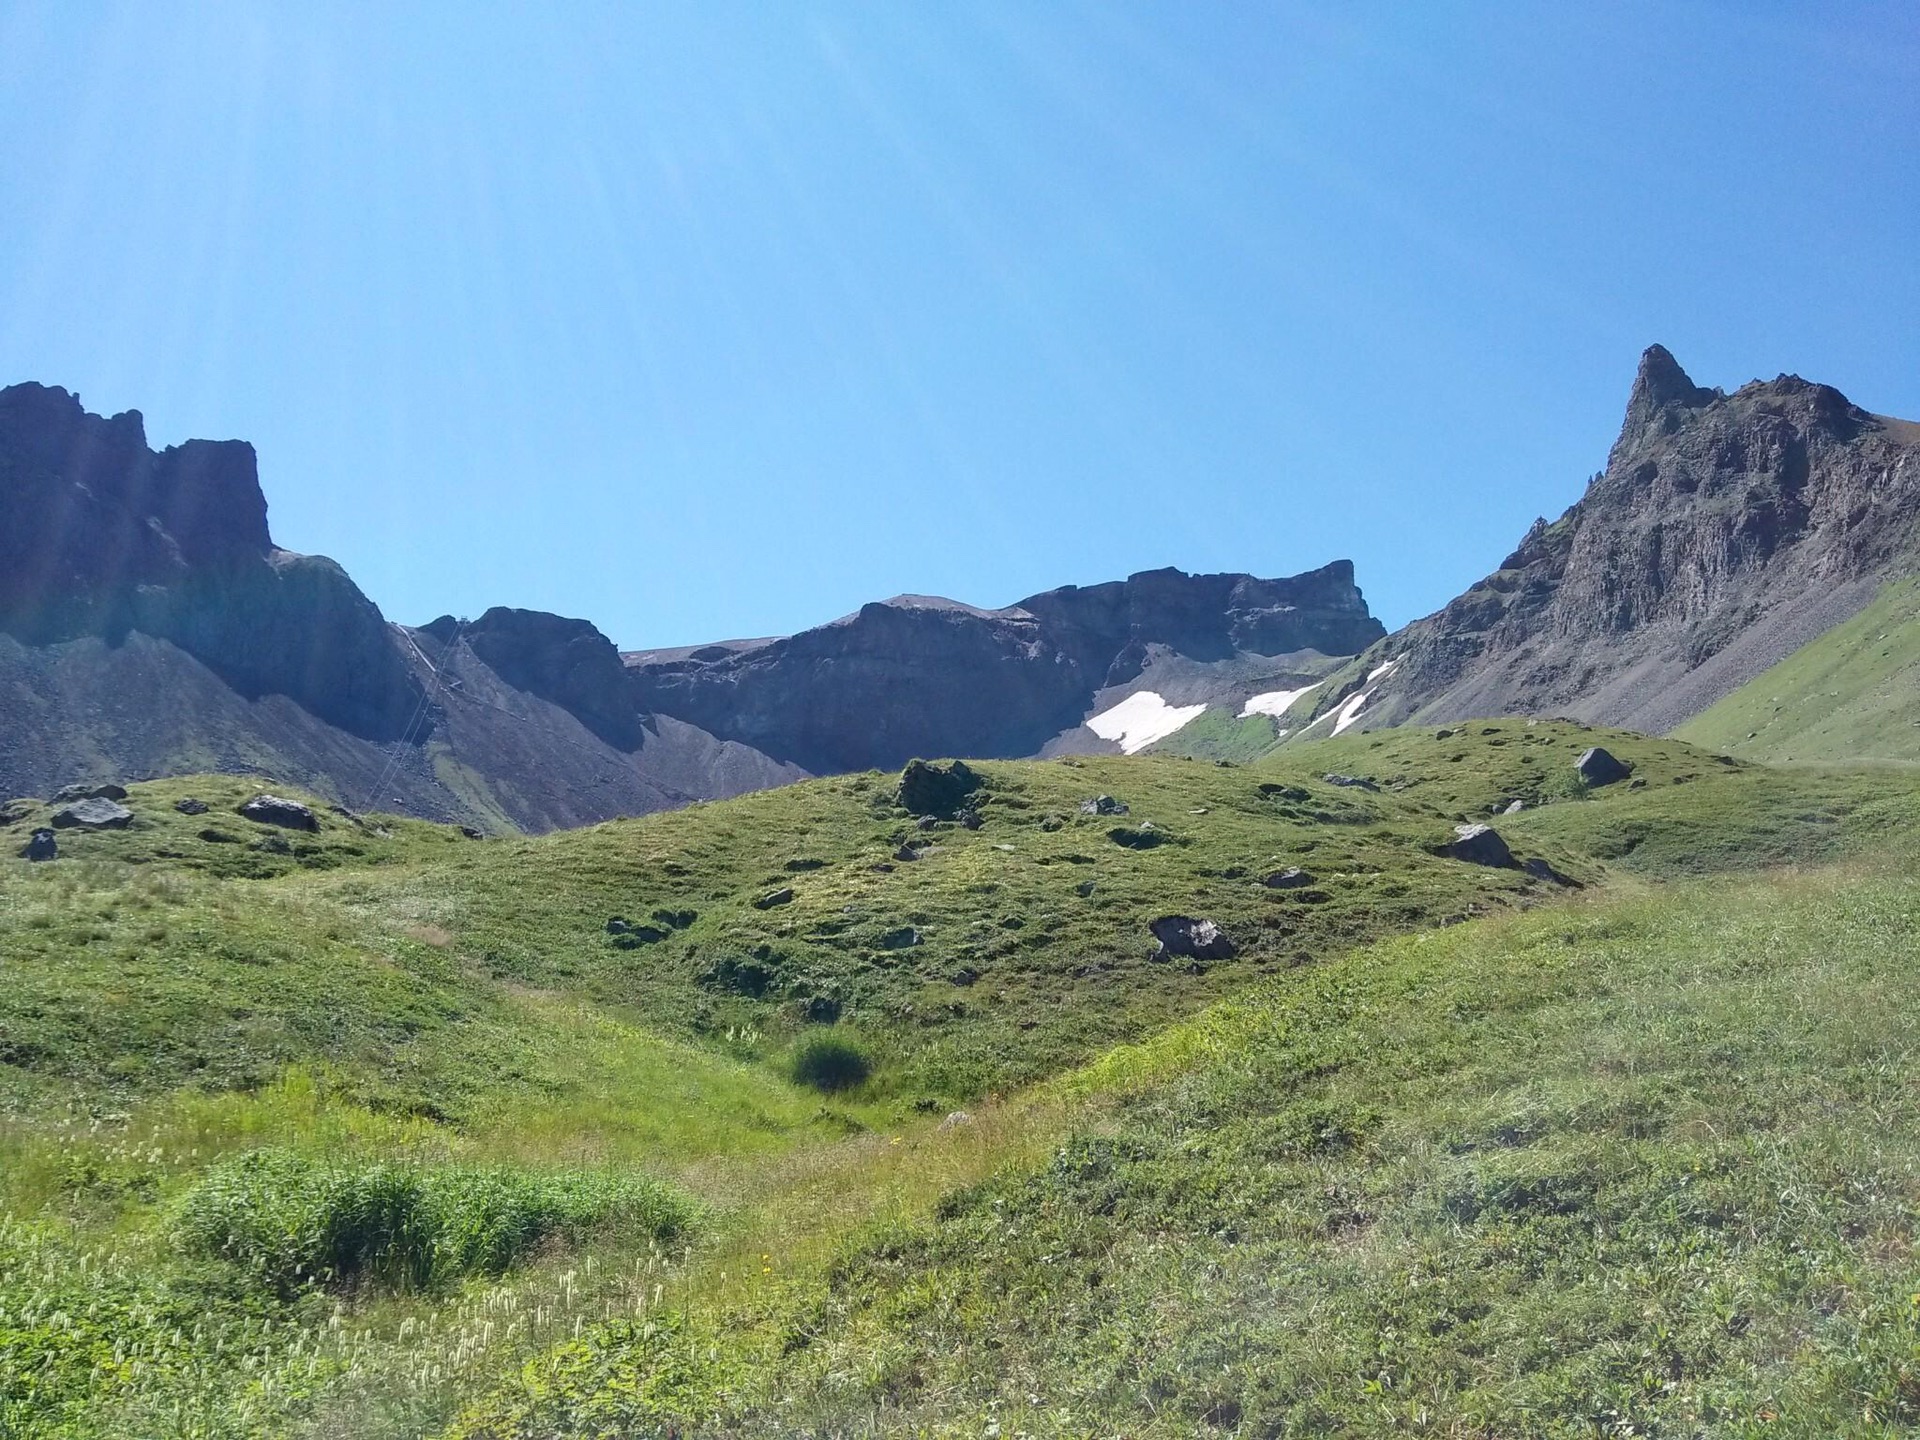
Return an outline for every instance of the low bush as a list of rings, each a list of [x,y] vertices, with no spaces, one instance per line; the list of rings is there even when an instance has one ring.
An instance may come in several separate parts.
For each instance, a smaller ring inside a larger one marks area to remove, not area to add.
[[[853,1043],[834,1035],[814,1035],[802,1041],[795,1049],[790,1064],[790,1075],[795,1082],[829,1093],[849,1089],[864,1082],[872,1073],[872,1064],[866,1054]]]
[[[189,1254],[226,1259],[256,1272],[262,1280],[286,1294],[308,1285],[371,1283],[399,1289],[423,1289],[471,1274],[498,1274],[545,1240],[576,1241],[590,1231],[616,1226],[665,1240],[685,1227],[692,1217],[689,1203],[669,1188],[646,1178],[587,1172],[537,1172],[503,1168],[429,1166],[384,1162],[348,1166],[318,1162],[284,1151],[257,1151],[217,1166],[182,1201],[177,1216],[176,1240]]]

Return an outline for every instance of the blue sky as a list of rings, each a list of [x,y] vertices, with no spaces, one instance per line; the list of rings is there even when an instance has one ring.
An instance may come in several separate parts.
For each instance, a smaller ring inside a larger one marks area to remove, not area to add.
[[[992,603],[1159,566],[1285,574],[1350,555],[1374,608],[1392,625],[1434,608],[1498,561],[1537,513],[1558,513],[1605,460],[1639,350],[1659,340],[1705,385],[1790,371],[1834,383],[1867,408],[1920,418],[1920,23],[1911,4],[810,4],[0,4],[0,379],[64,384],[97,410],[142,409],[153,443],[235,435],[255,442],[279,543],[337,557],[391,617],[414,623],[503,603],[587,616],[626,648],[791,630],[904,590]]]

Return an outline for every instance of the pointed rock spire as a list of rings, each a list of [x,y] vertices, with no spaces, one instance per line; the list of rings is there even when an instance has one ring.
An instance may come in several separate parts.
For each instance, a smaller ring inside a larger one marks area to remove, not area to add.
[[[1718,398],[1718,392],[1694,384],[1669,351],[1655,343],[1643,352],[1628,403],[1622,439],[1639,434],[1674,407],[1697,408]]]

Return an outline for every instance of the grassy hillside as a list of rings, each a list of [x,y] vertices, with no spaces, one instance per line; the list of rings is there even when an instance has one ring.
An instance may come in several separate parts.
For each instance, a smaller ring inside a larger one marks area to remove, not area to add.
[[[992,1118],[1012,1132],[1045,1131],[1046,1149],[926,1208],[852,1233],[827,1264],[706,1278],[669,1323],[606,1325],[563,1345],[466,1413],[464,1437],[647,1433],[671,1419],[730,1434],[831,1433],[1513,1435],[1663,1434],[1890,1435],[1920,1421],[1920,1269],[1913,1257],[1920,1102],[1905,1079],[1920,1056],[1920,927],[1905,866],[1609,897],[1385,943],[1282,978],[1056,1086],[1059,1106]],[[939,1169],[947,1135],[911,1139]]]
[[[1797,650],[1678,729],[1675,736],[1715,751],[1770,763],[1875,759],[1920,761],[1920,579],[1889,584],[1864,611]]]
[[[946,819],[924,828],[895,803],[895,776],[855,775],[540,839],[475,840],[439,826],[322,809],[317,834],[274,831],[236,815],[253,786],[227,777],[134,785],[128,831],[61,835],[61,861],[0,863],[0,1434],[424,1434],[491,1392],[469,1429],[531,1434],[586,1425],[569,1400],[604,1365],[619,1403],[677,1405],[765,1430],[777,1383],[822,1413],[857,1413],[886,1367],[836,1289],[889,1226],[960,1222],[983,1184],[1008,1204],[1075,1134],[1153,1131],[1129,1109],[1162,1086],[1231,1080],[1215,1037],[1252,995],[1309,997],[1375,940],[1491,918],[1586,904],[1597,891],[1655,879],[1835,857],[1906,834],[1920,810],[1920,787],[1869,773],[1742,766],[1681,745],[1551,723],[1504,722],[1445,731],[1394,731],[1296,747],[1246,767],[1161,756],[982,765],[976,827]],[[1439,854],[1454,825],[1518,801],[1529,807],[1498,822],[1514,849],[1590,889]],[[1237,946],[1230,958],[1151,959],[1148,921],[1171,913],[1216,920]],[[1599,740],[1636,765],[1633,782],[1586,793],[1571,761]],[[755,1348],[818,1327],[831,1376]],[[986,1403],[979,1376],[938,1404],[911,1397],[929,1418]],[[7,806],[9,854],[48,813],[38,803]],[[639,1355],[710,1356],[654,1376]],[[741,1304],[752,1309],[738,1342],[719,1338]],[[1101,794],[1126,803],[1125,815],[1082,813]],[[1311,873],[1290,889],[1260,883],[1291,866]],[[1242,1161],[1194,1160],[1193,1184]]]

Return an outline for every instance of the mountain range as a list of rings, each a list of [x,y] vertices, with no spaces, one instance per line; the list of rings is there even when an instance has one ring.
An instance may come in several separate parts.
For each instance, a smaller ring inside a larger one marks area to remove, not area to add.
[[[338,564],[276,545],[252,447],[236,440],[150,449],[139,412],[94,416],[68,391],[27,382],[0,393],[0,794],[47,795],[67,784],[213,771],[265,774],[360,809],[394,810],[491,830],[550,830],[739,794],[813,775],[896,767],[914,756],[1024,757],[1164,748],[1231,759],[1332,732],[1503,715],[1555,715],[1667,734],[1857,614],[1912,567],[1920,502],[1920,425],[1866,413],[1834,389],[1786,375],[1729,393],[1697,386],[1662,347],[1643,354],[1607,466],[1557,521],[1540,520],[1492,573],[1438,611],[1390,635],[1369,610],[1346,559],[1285,579],[1148,571],[1102,585],[1054,589],[997,609],[905,594],[796,635],[624,654],[589,621],[506,607],[411,627],[388,621]]]

